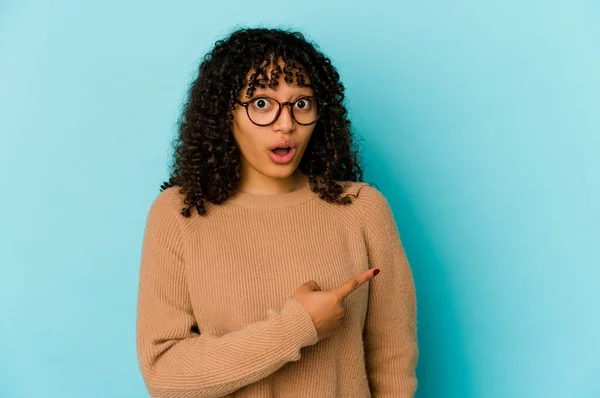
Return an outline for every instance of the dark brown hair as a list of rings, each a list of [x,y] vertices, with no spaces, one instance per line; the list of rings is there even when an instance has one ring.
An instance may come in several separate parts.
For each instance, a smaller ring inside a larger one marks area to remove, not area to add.
[[[243,28],[233,32],[225,39],[217,41],[213,49],[205,55],[199,67],[198,75],[191,85],[178,125],[179,133],[173,142],[174,154],[169,181],[161,184],[161,191],[176,185],[185,197],[182,215],[189,217],[192,207],[201,215],[206,214],[205,201],[217,204],[222,203],[232,196],[241,177],[240,151],[231,132],[235,101],[240,91],[245,85],[248,72],[253,69],[257,72],[249,81],[249,93],[257,86],[264,88],[266,82],[271,88],[276,87],[281,71],[287,83],[292,83],[295,79],[299,85],[305,84],[304,74],[308,75],[317,103],[325,103],[322,115],[316,124],[308,146],[298,166],[302,172],[308,175],[312,190],[323,200],[344,205],[352,202],[348,196],[342,197],[343,189],[339,181],[362,181],[363,173],[359,163],[359,151],[355,148],[346,109],[344,105],[344,87],[336,70],[329,59],[325,56],[299,32],[290,32],[280,29],[254,28]],[[271,77],[267,82],[265,69],[272,65]],[[285,66],[282,71],[274,60],[282,59]]]

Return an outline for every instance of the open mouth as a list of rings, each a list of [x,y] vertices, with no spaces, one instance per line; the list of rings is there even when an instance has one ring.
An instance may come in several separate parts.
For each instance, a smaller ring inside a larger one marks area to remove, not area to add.
[[[276,163],[281,164],[286,164],[292,161],[295,155],[296,149],[294,148],[277,148],[269,151],[270,158]]]
[[[283,156],[289,153],[291,149],[290,147],[285,147],[281,148],[277,148],[271,151],[274,153],[280,156]]]

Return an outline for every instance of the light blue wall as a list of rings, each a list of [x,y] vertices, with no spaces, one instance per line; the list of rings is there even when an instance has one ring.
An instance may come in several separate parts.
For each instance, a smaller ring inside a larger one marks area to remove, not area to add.
[[[600,160],[600,7],[597,1],[368,1],[331,1],[269,2],[265,1],[175,2],[109,0],[100,2],[0,1],[0,263],[0,396],[74,398],[147,397],[135,358],[135,316],[140,247],[147,210],[166,174],[175,122],[184,94],[200,59],[213,43],[239,24],[300,28],[332,58],[347,88],[348,103],[357,133],[362,136],[367,181],[375,181],[391,203],[416,278],[420,343],[419,398],[600,397],[600,349],[600,288]]]

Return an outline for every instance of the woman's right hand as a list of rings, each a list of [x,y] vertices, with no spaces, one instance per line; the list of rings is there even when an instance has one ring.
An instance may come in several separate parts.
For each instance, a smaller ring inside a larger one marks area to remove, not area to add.
[[[319,340],[321,340],[329,336],[337,326],[344,315],[345,309],[343,306],[343,300],[352,292],[379,273],[379,269],[369,269],[349,279],[338,287],[323,291],[317,283],[313,280],[307,282],[299,286],[296,290],[292,298],[300,302],[306,308],[312,319],[315,325]]]

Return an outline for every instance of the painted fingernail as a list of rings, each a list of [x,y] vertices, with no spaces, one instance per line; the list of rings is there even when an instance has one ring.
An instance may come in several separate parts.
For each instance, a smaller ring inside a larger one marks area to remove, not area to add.
[[[373,274],[373,276],[377,275],[380,271],[379,269],[374,269]]]

